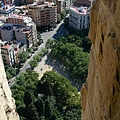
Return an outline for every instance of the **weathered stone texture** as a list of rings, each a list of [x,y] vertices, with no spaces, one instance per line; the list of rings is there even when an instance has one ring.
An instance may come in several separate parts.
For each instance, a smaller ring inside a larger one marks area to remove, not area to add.
[[[0,55],[0,120],[19,120],[18,114],[16,113],[15,108],[16,108],[15,106],[15,102],[13,98],[11,96],[11,91],[10,91],[6,77],[6,76],[3,63],[1,56],[1,53]]]
[[[90,59],[89,67],[88,76],[86,83],[82,86],[81,92],[82,106],[82,120],[120,120],[120,0],[97,0],[94,5],[91,11],[91,20],[90,24],[91,24],[89,35],[90,38],[93,44],[91,48]]]

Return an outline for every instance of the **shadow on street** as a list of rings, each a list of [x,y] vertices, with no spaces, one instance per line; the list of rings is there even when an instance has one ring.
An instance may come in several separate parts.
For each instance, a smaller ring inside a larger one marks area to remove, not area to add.
[[[64,27],[64,23],[62,24],[61,25],[56,32],[57,33],[53,35],[53,38],[56,39],[60,36],[62,36]]]

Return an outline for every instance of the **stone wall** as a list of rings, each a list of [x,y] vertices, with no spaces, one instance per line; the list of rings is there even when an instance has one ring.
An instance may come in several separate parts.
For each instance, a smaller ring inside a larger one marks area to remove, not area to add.
[[[8,84],[6,77],[6,76],[3,63],[2,58],[0,53],[0,120],[19,120],[19,117],[17,113],[16,112],[16,108],[14,99],[11,97],[11,92],[9,87]]]
[[[91,48],[90,59],[89,64],[88,77],[86,82],[82,87],[81,91],[82,107],[82,120],[120,120],[120,0],[97,0],[92,8],[91,12],[91,16],[90,29],[89,36],[93,44]]]

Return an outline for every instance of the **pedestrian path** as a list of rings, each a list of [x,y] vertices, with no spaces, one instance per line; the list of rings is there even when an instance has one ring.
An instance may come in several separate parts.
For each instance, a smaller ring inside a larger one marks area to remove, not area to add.
[[[50,71],[52,71],[52,67],[48,65],[45,65],[45,68],[40,72],[39,73],[39,81],[41,79],[45,72]]]

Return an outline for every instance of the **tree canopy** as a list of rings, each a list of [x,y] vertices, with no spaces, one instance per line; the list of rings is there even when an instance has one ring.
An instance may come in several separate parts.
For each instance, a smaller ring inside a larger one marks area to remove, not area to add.
[[[85,52],[83,52],[83,49],[79,47],[78,48],[75,44],[71,43],[57,42],[56,43],[52,48],[51,55],[53,59],[56,59],[62,63],[69,72],[69,73],[74,80],[74,82],[78,83],[80,86],[85,82],[87,74],[88,68],[88,66],[89,54]]]
[[[23,120],[67,120],[68,118],[72,120],[77,119],[75,120],[80,120],[81,114],[80,100],[80,96],[78,93],[76,88],[72,86],[68,80],[64,77],[59,75],[60,74],[53,72],[55,71],[46,72],[39,82],[38,79],[38,75],[36,72],[32,71],[28,72],[30,73],[23,73],[17,78],[16,83],[12,88],[13,97],[15,98],[17,107],[17,110],[20,116]]]

